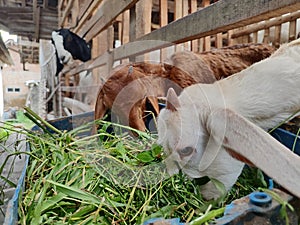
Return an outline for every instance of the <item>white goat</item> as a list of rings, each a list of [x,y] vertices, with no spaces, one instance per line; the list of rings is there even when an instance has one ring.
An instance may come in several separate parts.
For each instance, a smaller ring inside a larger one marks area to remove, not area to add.
[[[222,181],[227,191],[233,186],[241,172],[245,162],[256,166],[296,196],[300,197],[300,157],[295,154],[271,137],[265,130],[273,127],[296,112],[300,110],[300,38],[279,48],[271,57],[261,61],[236,74],[212,84],[196,84],[184,89],[178,98],[173,89],[168,91],[166,108],[161,111],[158,118],[158,143],[162,145],[167,156],[166,161],[169,174],[177,173],[180,169],[192,178],[207,176]],[[219,197],[221,192],[210,182],[202,186],[203,198],[210,199]]]

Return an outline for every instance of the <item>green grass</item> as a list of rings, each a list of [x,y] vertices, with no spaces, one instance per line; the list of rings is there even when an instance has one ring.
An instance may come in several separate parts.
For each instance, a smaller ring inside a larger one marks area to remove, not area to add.
[[[199,183],[195,180],[191,180],[181,173],[170,177],[166,176],[164,166],[161,162],[164,156],[162,148],[156,144],[156,137],[148,134],[137,131],[139,138],[133,138],[125,132],[117,135],[106,134],[105,129],[109,124],[99,120],[103,128],[96,136],[78,137],[78,133],[91,128],[92,124],[87,124],[69,132],[57,130],[53,133],[35,133],[26,128],[17,131],[25,133],[30,144],[30,160],[27,170],[25,185],[25,190],[20,198],[19,205],[19,224],[121,224],[140,224],[147,219],[160,217],[169,218],[179,218],[183,222],[190,222],[194,224],[203,224],[223,214],[224,206],[233,200],[244,196],[261,187],[266,188],[260,170],[249,168],[245,169],[231,192],[216,201],[205,201],[202,197]],[[38,126],[51,128],[51,126],[28,109],[26,113]],[[115,124],[116,127],[132,129]],[[28,127],[32,127],[32,123],[28,122]],[[25,117],[22,121],[26,121]]]

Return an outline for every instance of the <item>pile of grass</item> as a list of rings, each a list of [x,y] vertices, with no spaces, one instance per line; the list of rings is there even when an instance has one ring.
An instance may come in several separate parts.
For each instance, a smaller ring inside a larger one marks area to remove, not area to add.
[[[183,222],[189,222],[193,224],[202,224],[218,216],[222,216],[225,204],[229,203],[234,199],[244,196],[260,187],[266,187],[261,172],[255,169],[247,168],[242,175],[230,193],[225,195],[217,201],[205,201],[202,197],[200,191],[200,185],[198,180],[191,180],[181,173],[170,177],[166,174],[163,162],[163,149],[155,144],[156,137],[136,131],[140,135],[139,138],[133,138],[127,133],[108,134],[105,130],[109,124],[99,121],[103,128],[96,136],[79,137],[78,134],[90,129],[93,124],[87,124],[68,132],[58,130],[53,127],[54,134],[45,129],[43,133],[35,133],[26,129],[21,131],[27,135],[30,146],[30,160],[26,175],[25,190],[20,198],[19,205],[19,224],[141,224],[148,219],[161,217],[168,218],[179,218]],[[33,114],[27,115],[41,127],[51,127],[50,125]],[[217,182],[216,183],[222,190],[222,185]]]

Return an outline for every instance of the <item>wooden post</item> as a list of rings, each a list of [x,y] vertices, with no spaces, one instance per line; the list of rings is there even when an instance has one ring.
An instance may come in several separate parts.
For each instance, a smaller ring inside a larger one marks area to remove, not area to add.
[[[140,0],[140,1],[136,3],[136,38],[138,38],[142,36],[151,32],[151,22],[152,4],[152,0]],[[143,61],[148,60],[150,59],[149,54],[143,54],[145,55],[137,56],[136,59],[138,61]]]
[[[192,43],[191,50],[194,52],[199,52],[199,39],[195,39],[197,40],[193,40]],[[191,13],[193,13],[197,11],[197,0],[191,0]]]
[[[296,24],[297,20],[292,20],[294,21],[290,21],[289,28],[289,41],[295,40],[297,38],[296,29]]]
[[[211,40],[210,36],[206,36],[208,37],[204,37],[204,51],[209,51],[211,48]],[[206,7],[210,5],[210,0],[202,0],[202,7]]]
[[[183,14],[183,3],[182,1],[184,0],[174,0],[174,20],[178,20],[178,19],[182,18]],[[175,46],[175,51],[179,51],[183,50],[183,46],[182,44],[178,44],[176,45]]]
[[[168,0],[159,0],[160,16],[160,27],[166,26],[168,23]],[[162,62],[163,60],[167,58],[167,50],[165,49],[161,49],[160,52],[160,61]]]
[[[281,25],[277,25],[276,27],[275,25],[274,41],[273,45],[277,48],[280,46],[281,32]]]
[[[223,46],[223,39],[222,35],[223,37],[222,33],[218,33],[216,36],[215,45],[216,48],[222,48]]]

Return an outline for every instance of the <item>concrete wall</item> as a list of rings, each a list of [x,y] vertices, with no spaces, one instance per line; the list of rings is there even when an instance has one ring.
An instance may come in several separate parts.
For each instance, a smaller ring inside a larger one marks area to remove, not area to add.
[[[23,65],[20,61],[19,53],[10,50],[10,54],[12,58],[15,65],[11,66],[4,66],[2,71],[3,85],[4,109],[5,110],[11,107],[17,107],[21,108],[25,106],[27,96],[30,88],[26,85],[26,81],[32,80],[36,81],[40,81],[40,68],[39,64],[25,64],[25,72],[23,69]]]

